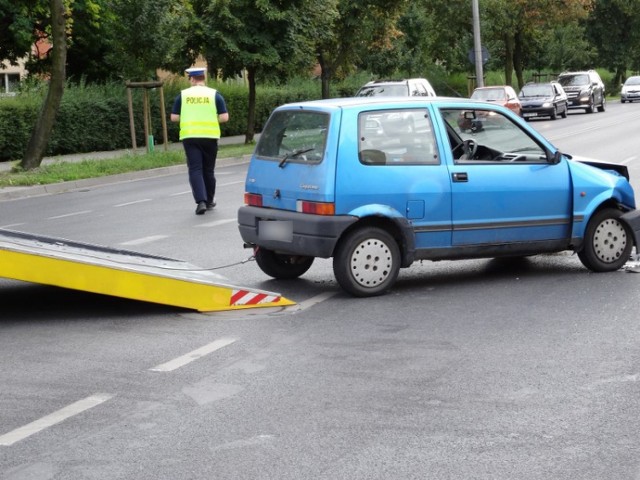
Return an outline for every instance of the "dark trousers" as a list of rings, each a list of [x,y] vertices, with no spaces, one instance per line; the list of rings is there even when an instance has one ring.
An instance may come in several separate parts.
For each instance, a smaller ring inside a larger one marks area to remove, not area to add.
[[[205,202],[209,204],[213,203],[216,185],[216,181],[214,173],[218,147],[218,140],[207,138],[189,138],[183,140],[183,145],[187,159],[189,181],[194,199],[196,203]]]

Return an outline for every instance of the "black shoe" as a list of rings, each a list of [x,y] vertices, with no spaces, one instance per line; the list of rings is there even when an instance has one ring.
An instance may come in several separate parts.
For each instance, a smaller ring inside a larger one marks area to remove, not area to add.
[[[206,204],[206,208],[207,210],[211,210],[216,206],[216,202],[214,201],[210,203],[208,203]]]
[[[197,205],[197,207],[195,212],[197,215],[201,215],[205,213],[207,209],[207,207],[206,202],[199,202]]]

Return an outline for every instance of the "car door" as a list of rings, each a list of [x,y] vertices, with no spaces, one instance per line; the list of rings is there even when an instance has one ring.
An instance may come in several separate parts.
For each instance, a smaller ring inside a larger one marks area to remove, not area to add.
[[[500,111],[483,109],[441,108],[443,126],[451,144],[451,153],[449,167],[452,186],[452,246],[492,246],[525,242],[556,241],[569,238],[571,229],[571,182],[569,170],[565,160],[553,165],[547,159],[544,146],[532,132]],[[481,129],[464,130],[458,126],[468,121],[473,122],[475,118],[484,118]],[[465,150],[464,145],[472,147]]]
[[[381,216],[406,219],[413,228],[417,248],[447,248],[451,242],[451,214],[450,183],[447,167],[443,165],[433,129],[430,110],[424,104],[419,107],[395,108],[391,109],[375,107],[361,112],[357,115],[344,115],[342,131],[358,133],[341,135],[339,148],[341,153],[338,159],[336,179],[336,213],[360,216]]]

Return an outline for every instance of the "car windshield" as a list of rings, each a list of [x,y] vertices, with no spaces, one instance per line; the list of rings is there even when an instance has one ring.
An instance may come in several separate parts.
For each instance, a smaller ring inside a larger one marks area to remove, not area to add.
[[[368,87],[364,87],[358,92],[357,96],[361,97],[378,96],[408,96],[408,90],[406,85],[396,84],[398,85],[377,85]]]
[[[640,85],[640,76],[635,76],[637,77],[631,77],[626,80],[625,85]]]
[[[522,89],[520,95],[522,97],[548,97],[553,95],[553,90],[551,85],[525,85]]]
[[[506,97],[504,89],[478,89],[473,92],[471,98],[474,99],[486,101],[503,101]]]
[[[589,76],[586,74],[581,74],[577,75],[568,75],[559,77],[559,82],[564,86],[581,86],[589,84]]]

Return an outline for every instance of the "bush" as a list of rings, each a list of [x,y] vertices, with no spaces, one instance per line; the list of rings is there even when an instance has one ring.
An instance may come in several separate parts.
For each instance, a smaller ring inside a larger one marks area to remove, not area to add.
[[[46,152],[47,156],[131,148],[132,144],[127,89],[124,84],[90,85],[67,85]],[[31,88],[16,97],[0,99],[0,161],[22,159],[46,92],[41,88]],[[304,81],[283,86],[259,86],[256,93],[255,132],[260,132],[273,108],[283,103],[320,98],[320,84],[315,81]],[[210,82],[225,98],[231,119],[222,126],[222,136],[243,135],[247,132],[248,88],[236,82]],[[177,142],[179,138],[179,126],[169,120],[174,100],[181,89],[189,86],[185,78],[176,78],[166,82],[163,86],[167,131],[169,142]],[[156,143],[162,143],[163,137],[159,89],[147,89],[147,96],[150,108],[149,131]],[[131,89],[136,143],[138,147],[146,145],[144,130],[144,88]]]

